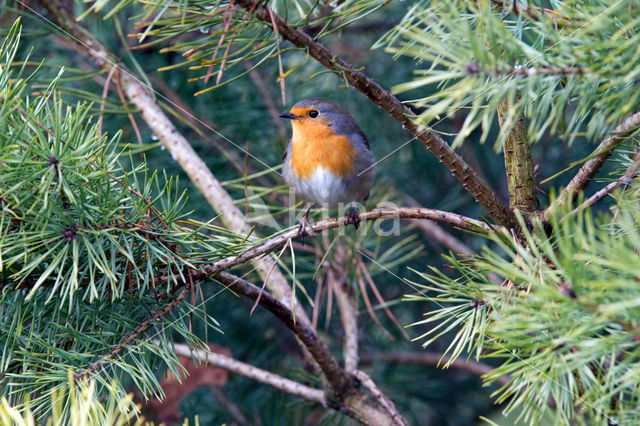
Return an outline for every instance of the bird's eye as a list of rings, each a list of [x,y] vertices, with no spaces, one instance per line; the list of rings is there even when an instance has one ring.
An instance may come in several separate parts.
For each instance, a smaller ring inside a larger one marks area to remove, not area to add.
[[[314,118],[318,117],[319,113],[317,110],[311,110],[308,115],[309,115],[310,118]]]

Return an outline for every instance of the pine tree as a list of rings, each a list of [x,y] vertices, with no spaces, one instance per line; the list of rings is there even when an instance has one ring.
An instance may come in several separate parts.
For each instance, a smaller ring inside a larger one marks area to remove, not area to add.
[[[0,70],[0,272],[1,292],[0,419],[48,419],[62,423],[79,418],[78,401],[88,401],[95,423],[125,424],[137,411],[125,394],[133,390],[141,399],[163,397],[162,374],[184,374],[183,356],[225,369],[239,376],[218,391],[215,404],[198,401],[198,392],[182,401],[186,417],[198,412],[203,422],[274,423],[462,424],[479,419],[503,423],[492,411],[500,410],[512,424],[635,424],[640,422],[639,202],[640,61],[638,1],[429,1],[347,0],[335,2],[291,1],[114,0],[89,3],[55,0],[4,6]],[[327,218],[314,210],[313,236],[299,231],[294,218],[298,209],[277,171],[289,129],[276,117],[298,99],[328,96],[353,111],[369,135],[378,159],[378,177],[359,231],[348,230],[346,217]],[[214,350],[212,341],[231,350]]]

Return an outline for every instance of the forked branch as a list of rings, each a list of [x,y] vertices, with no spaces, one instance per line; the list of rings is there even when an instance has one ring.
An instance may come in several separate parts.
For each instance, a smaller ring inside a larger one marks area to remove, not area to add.
[[[640,126],[640,112],[636,112],[622,120],[614,129],[599,145],[594,152],[590,155],[590,159],[586,161],[569,183],[563,190],[554,202],[545,211],[545,216],[547,216],[553,211],[562,205],[572,201],[579,191],[583,190],[600,169],[608,158],[612,155],[613,150],[625,141],[627,137],[634,133]]]
[[[395,425],[403,425],[408,424],[398,413],[390,400],[380,392],[374,395],[377,401],[371,399],[359,386],[359,374],[354,376],[341,368],[326,346],[317,336],[313,330],[297,319],[295,314],[285,305],[268,293],[248,281],[225,272],[221,272],[214,277],[228,288],[254,301],[258,300],[260,305],[268,310],[277,317],[296,334],[319,365],[328,381],[328,394],[325,398],[326,405],[339,411],[346,412],[352,417],[366,424]],[[365,383],[374,389],[378,389],[370,379],[370,383]]]
[[[290,26],[287,21],[270,9],[268,5],[258,3],[254,0],[237,0],[236,4],[244,8],[267,25],[276,27],[280,35],[297,47],[305,48],[308,54],[326,68],[338,74],[371,100],[376,105],[382,108],[386,113],[397,121],[420,141],[443,163],[497,224],[509,227],[516,227],[517,223],[513,214],[475,170],[438,135],[427,128],[423,128],[416,124],[412,119],[413,114],[410,109],[383,87],[351,64],[335,55],[332,51],[302,31]]]

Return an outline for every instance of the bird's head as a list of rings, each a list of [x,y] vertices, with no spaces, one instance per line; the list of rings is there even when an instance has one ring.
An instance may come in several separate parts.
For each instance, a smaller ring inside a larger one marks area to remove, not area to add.
[[[318,98],[312,98],[298,102],[292,107],[290,111],[279,115],[282,118],[286,118],[292,120],[293,138],[304,137],[326,133],[344,135],[353,133],[353,129],[358,127],[352,117],[345,109],[330,101]]]

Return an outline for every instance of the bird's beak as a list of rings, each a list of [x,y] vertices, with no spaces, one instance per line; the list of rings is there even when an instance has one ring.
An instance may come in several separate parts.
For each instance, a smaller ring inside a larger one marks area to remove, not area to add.
[[[285,112],[287,113],[283,113],[279,114],[279,117],[289,119],[296,119],[301,118],[300,116],[293,114],[289,112]]]

